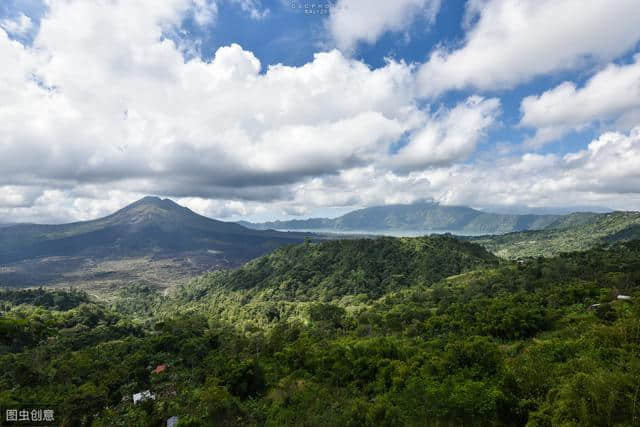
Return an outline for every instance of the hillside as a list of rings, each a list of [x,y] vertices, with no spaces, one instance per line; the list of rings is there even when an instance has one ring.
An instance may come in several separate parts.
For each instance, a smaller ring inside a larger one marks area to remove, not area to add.
[[[305,238],[303,234],[251,230],[237,224],[213,220],[197,214],[167,199],[146,197],[106,217],[91,221],[57,225],[43,225],[23,224],[0,228],[0,283],[11,285],[33,285],[54,282],[74,281],[84,271],[91,271],[103,278],[113,276],[130,280],[135,280],[136,274],[123,264],[127,259],[136,269],[144,266],[146,260],[154,260],[161,264],[159,272],[166,272],[166,277],[160,277],[161,282],[175,277],[169,270],[176,270],[183,264],[183,269],[191,275],[218,266],[236,266],[282,245],[299,242]],[[112,265],[115,260],[122,261],[117,265]],[[108,267],[104,262],[112,262]]]
[[[489,236],[471,237],[470,240],[480,244],[498,256],[512,259],[521,257],[552,256],[565,252],[588,249],[603,244],[636,239],[640,237],[640,212],[615,212],[602,214],[573,214],[558,220],[543,230],[518,232],[497,236]]]
[[[294,312],[311,303],[320,302],[332,302],[347,305],[362,304],[376,299],[388,292],[417,285],[430,285],[446,277],[474,269],[495,267],[500,260],[479,246],[444,236],[414,238],[386,238],[351,240],[341,240],[284,247],[248,263],[238,270],[213,272],[178,288],[175,310],[179,310],[190,302],[200,305],[207,311],[219,315],[235,311],[238,317],[248,314],[253,322],[266,322]],[[242,301],[244,313],[237,313],[237,301]]]
[[[444,238],[362,240],[304,244],[276,251],[233,273],[206,276],[168,298],[148,287],[125,288],[113,303],[94,302],[83,292],[14,291],[0,292],[0,407],[28,406],[36,396],[39,404],[52,405],[63,425],[165,425],[168,418],[176,415],[184,425],[264,426],[452,426],[456,425],[535,426],[539,425],[628,426],[637,424],[640,338],[640,240],[556,257],[496,263],[496,259],[477,245]],[[362,272],[362,278],[333,282],[352,268]],[[155,398],[134,404],[132,395],[148,389]],[[394,277],[401,270],[407,280],[397,284]],[[320,296],[323,302],[307,301]]]
[[[256,224],[242,222],[245,226],[257,229],[300,230],[316,230],[342,232],[349,231],[371,232],[378,231],[445,231],[458,232],[464,234],[476,234],[480,233],[495,234],[534,229],[543,229],[562,217],[558,215],[523,215],[486,213],[468,207],[456,206],[445,206],[430,202],[423,202],[407,205],[393,205],[373,207],[357,210],[346,214],[334,219],[318,218],[303,220],[279,221]]]

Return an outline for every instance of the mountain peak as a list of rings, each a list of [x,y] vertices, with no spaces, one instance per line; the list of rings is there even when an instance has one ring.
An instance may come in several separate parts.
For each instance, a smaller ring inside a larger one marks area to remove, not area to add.
[[[119,222],[139,224],[146,223],[170,222],[175,223],[179,218],[198,217],[198,215],[194,213],[187,208],[181,206],[169,199],[162,199],[158,197],[151,196],[147,196],[121,209],[114,214],[108,217]]]
[[[184,208],[173,201],[169,199],[163,199],[159,197],[153,196],[146,196],[127,206],[124,209],[141,206],[153,206],[167,209],[168,208],[179,208],[183,209]]]
[[[153,277],[167,275],[169,281],[174,281],[174,269],[186,271],[204,271],[222,266],[245,262],[273,248],[287,244],[301,242],[306,235],[286,233],[254,231],[233,223],[218,221],[198,214],[169,200],[156,197],[145,197],[108,216],[88,221],[55,225],[24,225],[17,227],[0,227],[0,284],[10,281],[20,284],[40,284],[49,280],[53,282],[72,280],[70,276],[90,282],[94,280],[101,281],[105,276],[95,274],[95,268],[86,269],[87,262],[76,263],[74,259],[91,259],[91,265],[98,265],[105,260],[136,259],[147,258],[154,274],[147,274],[146,264],[140,276],[135,271],[138,261],[108,267],[118,283],[131,275],[135,280],[156,281]],[[9,263],[31,259],[22,273],[4,272],[3,267]],[[37,260],[52,257],[58,259],[45,266]],[[74,257],[73,263],[69,257]]]
[[[155,196],[146,196],[133,203],[149,203],[153,204],[154,203],[158,203],[162,201],[163,200],[159,197]]]

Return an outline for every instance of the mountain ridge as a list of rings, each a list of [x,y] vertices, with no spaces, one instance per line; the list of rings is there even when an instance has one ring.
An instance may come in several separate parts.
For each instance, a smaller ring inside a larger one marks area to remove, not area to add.
[[[565,215],[509,214],[500,214],[482,211],[464,206],[451,206],[443,205],[433,202],[420,202],[412,204],[400,204],[370,207],[352,211],[336,218],[312,218],[304,220],[276,221],[262,223],[238,222],[243,226],[258,229],[294,230],[351,231],[406,231],[410,230],[421,231],[446,231],[466,233],[498,234],[519,231],[544,229],[560,219]]]
[[[563,252],[568,252],[584,250],[603,245],[632,240],[640,238],[640,212],[628,211],[617,211],[603,214],[574,214],[564,217],[543,230],[530,230],[499,235],[464,237],[483,246],[493,253],[501,257],[511,259],[526,257],[555,256]]]

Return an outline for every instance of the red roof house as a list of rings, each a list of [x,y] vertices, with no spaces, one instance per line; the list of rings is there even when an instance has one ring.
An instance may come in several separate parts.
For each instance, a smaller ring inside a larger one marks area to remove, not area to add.
[[[164,372],[168,367],[168,365],[166,364],[159,364],[152,372],[152,373],[157,374]]]

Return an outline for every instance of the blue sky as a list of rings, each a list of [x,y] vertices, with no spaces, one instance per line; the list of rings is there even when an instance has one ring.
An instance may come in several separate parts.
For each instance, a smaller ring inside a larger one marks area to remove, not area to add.
[[[399,0],[395,2],[354,0],[313,1],[265,0],[142,0],[102,2],[97,0],[10,0],[0,3],[0,52],[8,66],[0,75],[1,120],[8,124],[0,135],[0,154],[6,163],[0,176],[0,222],[22,220],[57,222],[98,216],[148,193],[170,197],[202,213],[224,219],[267,219],[335,215],[360,207],[432,198],[440,202],[501,210],[558,209],[608,206],[615,209],[640,209],[640,100],[640,15],[633,1],[619,0],[599,4],[570,0],[517,1],[513,0]]]

